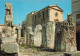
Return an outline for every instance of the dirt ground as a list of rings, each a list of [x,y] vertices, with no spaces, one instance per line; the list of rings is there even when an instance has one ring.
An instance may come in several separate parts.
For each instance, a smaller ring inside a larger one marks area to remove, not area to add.
[[[55,52],[52,50],[42,50],[38,48],[27,48],[21,47],[19,52],[19,56],[63,56],[63,54],[59,52]]]

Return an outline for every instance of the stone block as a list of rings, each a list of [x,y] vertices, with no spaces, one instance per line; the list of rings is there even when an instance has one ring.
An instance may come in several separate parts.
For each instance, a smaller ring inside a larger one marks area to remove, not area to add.
[[[6,21],[13,21],[13,16],[11,15],[6,15],[5,18]]]
[[[54,53],[56,54],[51,54],[46,56],[63,56],[65,55],[61,53],[59,54]]]
[[[36,25],[35,32],[34,33],[35,37],[34,35],[33,37],[34,41],[33,39],[34,43],[34,46],[41,47],[42,43],[42,26],[40,25]]]
[[[19,53],[19,45],[16,43],[3,43],[5,44],[1,44],[1,53],[10,53],[8,54],[13,53]]]
[[[1,44],[10,43],[16,43],[16,39],[11,37],[0,37],[0,42]]]
[[[35,31],[39,31],[42,30],[42,26],[40,25],[36,25]]]
[[[6,5],[5,9],[13,9],[13,7],[11,3],[6,2],[5,5]]]
[[[49,49],[54,49],[54,45],[55,37],[55,22],[51,22],[47,23],[44,27],[43,25],[42,36],[43,34],[42,42],[42,46]]]
[[[32,27],[27,27],[27,31],[28,33],[32,33]]]
[[[64,53],[64,56],[80,56],[80,52],[78,51],[74,52]]]

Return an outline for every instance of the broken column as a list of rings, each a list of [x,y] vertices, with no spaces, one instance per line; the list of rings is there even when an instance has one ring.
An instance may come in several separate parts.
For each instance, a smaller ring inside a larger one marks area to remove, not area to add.
[[[5,32],[6,30],[5,34],[7,37],[11,37],[13,34],[12,35],[13,29],[12,31],[13,27],[13,7],[11,3],[6,2],[5,5]]]
[[[43,25],[43,31],[42,32],[43,36],[42,39],[43,37],[42,42],[42,46],[49,49],[54,49],[54,45],[55,37],[55,22],[51,22],[47,23],[44,27]]]
[[[17,42],[20,43],[21,35],[21,26],[18,26],[16,30],[17,30]]]
[[[33,39],[34,35],[32,31],[32,27],[27,27],[26,30],[27,31],[26,34],[26,44],[30,46],[31,46],[35,45],[33,43]]]
[[[19,52],[19,46],[17,42],[16,43],[16,38],[11,36],[13,36],[13,14],[12,16],[13,11],[12,13],[13,8],[11,3],[6,2],[5,9],[5,27],[4,31],[5,35],[4,37],[0,37],[0,56],[18,56]]]
[[[42,26],[40,25],[36,25],[36,27],[34,33],[34,46],[41,47],[42,43]]]

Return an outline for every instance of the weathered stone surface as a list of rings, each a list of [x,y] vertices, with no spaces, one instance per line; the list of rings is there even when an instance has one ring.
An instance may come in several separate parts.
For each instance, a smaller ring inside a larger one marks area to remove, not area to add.
[[[13,21],[13,16],[11,15],[6,15],[5,18],[6,21]]]
[[[41,46],[44,46],[46,48],[54,49],[55,36],[55,22],[50,22],[46,24],[43,28],[43,34],[42,32],[43,36],[43,45]]]
[[[0,37],[0,41],[2,44],[9,43],[16,43],[16,39],[11,37]]]
[[[40,47],[42,44],[42,26],[40,25],[36,25],[36,27],[34,33],[34,38],[33,36],[34,42],[34,46],[36,46]]]
[[[4,53],[18,53],[19,51],[19,47],[17,43],[4,43],[6,44],[1,44],[1,52]]]
[[[74,19],[69,15],[68,14],[68,19],[63,22],[61,26],[61,29],[60,27],[58,28],[58,26],[55,26],[59,29],[57,33],[56,34],[57,38],[56,36],[56,40],[55,43],[56,41],[55,46],[57,48],[54,48],[58,51],[62,51],[71,52],[77,51],[76,42],[76,24]]]
[[[77,52],[72,52],[64,53],[64,56],[80,56],[80,51],[75,51]]]
[[[13,9],[12,4],[7,2],[5,3],[6,7],[5,9]]]
[[[27,33],[32,34],[30,35],[34,35],[32,31],[32,27],[27,27]]]
[[[41,30],[42,32],[42,26],[41,25],[37,25],[33,33],[32,28],[33,27],[27,27],[26,32],[27,30],[26,35],[26,41],[27,45],[36,46],[40,47],[42,43],[42,35]]]
[[[5,5],[5,36],[7,37],[11,37],[13,34],[13,30],[11,29],[13,29],[12,25],[13,27],[13,8],[12,10],[13,7],[11,3],[6,2]]]
[[[27,30],[26,35],[26,44],[28,45],[32,45],[33,41],[32,38],[33,40],[33,35],[34,35],[32,31],[32,27],[27,27],[26,32]]]

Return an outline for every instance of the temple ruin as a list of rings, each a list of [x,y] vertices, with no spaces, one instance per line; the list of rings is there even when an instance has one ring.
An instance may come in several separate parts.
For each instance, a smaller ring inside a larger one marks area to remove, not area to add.
[[[60,52],[60,55],[59,54],[55,56],[79,56],[80,56],[80,52],[77,51],[80,49],[80,48],[78,44],[79,44],[79,38],[78,38],[80,35],[77,35],[77,38],[76,36],[77,32],[79,34],[80,32],[78,30],[80,29],[76,29],[76,25],[77,26],[75,18],[73,17],[74,15],[74,13],[70,14],[67,15],[67,19],[63,21],[63,11],[57,4],[55,5],[50,5],[38,11],[34,11],[28,14],[26,20],[22,22],[22,26],[21,23],[19,26],[15,25],[14,26],[13,15],[13,7],[11,3],[6,2],[5,5],[5,24],[0,24],[0,55],[3,56],[19,56],[19,44],[25,44],[25,45],[30,47],[31,46],[38,47],[46,49],[52,50],[56,51],[54,53]],[[77,16],[79,17],[78,14]]]
[[[76,22],[74,18],[73,19],[72,15],[68,15],[67,18],[67,20],[63,21],[62,22],[63,16],[63,10],[57,5],[52,5],[48,6],[39,11],[35,11],[30,13],[30,14],[27,15],[27,20],[22,23],[23,27],[22,28],[24,31],[23,37],[24,35],[26,39],[25,42],[26,45],[33,46],[42,47],[48,49],[55,49],[53,50],[57,51],[72,52],[77,51],[76,38]]]
[[[0,24],[0,56],[19,56],[19,47],[18,43],[20,43],[21,33],[21,25],[17,26],[18,25],[14,25],[13,18],[13,7],[11,3],[6,2],[5,5],[5,24]]]
[[[52,5],[48,6],[39,11],[35,11],[29,14],[28,13],[27,19],[25,23],[25,26],[22,31],[25,30],[26,40],[27,38],[26,43],[27,45],[31,45],[32,44],[34,46],[42,47],[41,46],[45,48],[49,48],[54,49],[55,34],[55,21],[58,22],[62,22],[63,10],[62,9],[57,6],[59,5]]]

